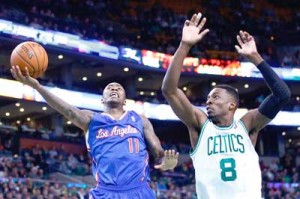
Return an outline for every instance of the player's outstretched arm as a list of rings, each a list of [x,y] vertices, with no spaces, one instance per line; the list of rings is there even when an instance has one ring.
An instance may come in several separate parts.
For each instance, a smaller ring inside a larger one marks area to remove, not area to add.
[[[188,126],[200,126],[201,122],[197,122],[197,114],[200,114],[200,118],[204,118],[205,121],[205,114],[192,106],[188,99],[182,91],[178,88],[178,84],[183,64],[184,59],[187,55],[190,49],[206,35],[209,31],[208,29],[202,30],[206,22],[206,18],[202,18],[201,12],[192,16],[191,20],[186,20],[183,29],[181,42],[179,47],[175,53],[166,73],[162,85],[162,91],[164,96],[168,102],[171,106],[176,115]]]
[[[159,140],[154,131],[153,127],[151,123],[147,117],[143,115],[140,115],[141,118],[143,123],[143,129],[146,143],[149,150],[153,156],[155,161],[155,163],[161,162],[161,161],[164,156],[164,151]]]
[[[21,72],[18,66],[12,66],[11,71],[13,77],[20,82],[29,86],[30,86],[38,91],[41,95],[51,107],[63,115],[78,127],[82,129],[85,133],[87,129],[87,127],[92,116],[92,112],[90,111],[85,110],[81,110],[76,107],[72,106],[50,92],[41,85],[39,84],[38,80],[35,79],[29,76],[29,73],[26,67],[26,75],[24,76]]]
[[[148,118],[147,119],[144,115],[140,115],[142,119],[143,122],[145,139],[148,147],[151,153],[154,157],[155,163],[155,168],[163,170],[174,169],[177,164],[178,160],[178,155],[180,155],[173,150],[168,150],[164,151],[158,138],[155,133],[152,125]]]
[[[266,98],[258,108],[250,111],[241,119],[247,125],[249,132],[257,132],[270,122],[287,102],[289,101],[291,94],[290,90],[284,81],[280,79],[273,69],[265,62],[257,51],[256,44],[254,38],[248,33],[244,31],[240,31],[239,35],[237,35],[237,40],[239,45],[234,46],[240,55],[247,57],[253,64],[255,64],[261,73],[265,81],[272,93]]]

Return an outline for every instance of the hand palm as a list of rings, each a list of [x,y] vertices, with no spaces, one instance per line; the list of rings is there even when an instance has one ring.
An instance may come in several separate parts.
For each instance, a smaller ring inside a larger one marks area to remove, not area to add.
[[[202,18],[201,20],[201,13],[197,13],[199,14],[194,14],[191,19],[192,20],[186,20],[186,21],[183,28],[182,35],[182,42],[189,45],[190,46],[192,46],[201,40],[209,31],[208,29],[202,30],[206,22],[206,18]]]
[[[245,55],[249,55],[257,51],[255,43],[253,37],[252,39],[248,41],[242,45],[241,44],[241,49],[240,54]]]
[[[20,82],[27,85],[32,87],[35,88],[39,85],[39,84],[38,80],[35,79],[31,77],[30,77],[27,67],[25,70],[25,75],[23,75],[19,67],[20,66],[12,66],[11,71],[12,74],[15,79]]]
[[[198,42],[198,41],[202,39],[203,35],[201,34],[199,34],[199,28],[195,26],[184,26],[183,31],[182,37],[182,41],[191,45],[193,45]]]

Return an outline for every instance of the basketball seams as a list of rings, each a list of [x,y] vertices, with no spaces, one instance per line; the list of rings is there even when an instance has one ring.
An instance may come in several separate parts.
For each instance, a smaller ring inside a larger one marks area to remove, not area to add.
[[[37,68],[38,66],[37,71],[39,74],[40,69],[40,65],[37,54],[36,53],[33,47],[32,47],[30,42],[27,43],[30,48],[31,48],[33,53],[34,53],[37,64]]]
[[[37,51],[38,49],[39,56],[40,56],[42,57],[43,55],[43,59],[42,58],[40,59],[37,59],[37,60],[41,67],[42,68],[38,70],[39,74],[39,76],[45,72],[45,64],[44,64],[46,52],[45,51],[40,44],[36,43],[30,43],[34,46],[35,44],[38,48]],[[43,61],[40,60],[42,59],[43,60]]]
[[[39,66],[38,71],[37,69],[38,76],[42,75],[46,70],[47,68],[46,64],[45,64],[48,59],[47,54],[43,47],[40,44],[31,42],[28,44],[30,44],[33,49],[33,50],[35,54],[36,55],[36,54],[35,50],[39,50],[38,51],[39,56],[38,57],[36,56],[37,62]],[[35,44],[38,47],[36,48],[35,49]],[[43,59],[42,57],[43,55]],[[42,59],[39,59],[40,58]]]
[[[27,66],[30,66],[32,70],[34,70],[34,66],[32,66],[30,62],[29,62],[16,50],[17,55],[25,62],[29,65]]]

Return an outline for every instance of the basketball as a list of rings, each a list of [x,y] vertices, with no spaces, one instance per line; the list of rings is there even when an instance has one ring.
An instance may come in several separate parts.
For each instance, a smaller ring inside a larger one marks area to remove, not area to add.
[[[30,76],[34,78],[37,78],[42,76],[46,70],[48,66],[48,57],[47,53],[43,47],[39,44],[35,42],[29,41],[28,42],[24,42],[15,47],[13,51],[12,52],[10,59],[11,66],[16,66],[18,65],[23,75],[25,75],[25,67],[27,67]]]

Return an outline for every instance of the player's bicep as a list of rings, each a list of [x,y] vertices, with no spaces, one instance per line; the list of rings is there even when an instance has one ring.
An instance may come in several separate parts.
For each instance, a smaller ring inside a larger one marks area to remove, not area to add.
[[[88,127],[89,124],[93,115],[93,112],[88,110],[84,110],[76,109],[73,114],[73,116],[70,116],[70,121],[75,124],[74,125],[78,127],[84,131],[84,134],[87,131]]]
[[[241,119],[250,133],[253,132],[257,132],[259,131],[267,125],[272,119],[269,118],[261,114],[258,110],[259,109],[254,109],[249,111],[241,118]]]
[[[151,123],[148,118],[147,119],[144,115],[140,115],[140,118],[141,116],[143,122],[143,126],[144,134],[147,145],[150,150],[150,151],[155,158],[160,158],[158,157],[163,156],[164,151],[163,150],[161,146],[160,141],[156,135],[154,131],[154,129]]]
[[[164,95],[174,112],[178,117],[179,119],[189,126],[199,126],[202,122],[198,121],[200,116],[201,121],[207,119],[205,118],[206,116],[204,112],[199,109],[198,109],[192,105],[184,93],[179,89],[177,89],[175,93],[170,94],[166,94]]]

